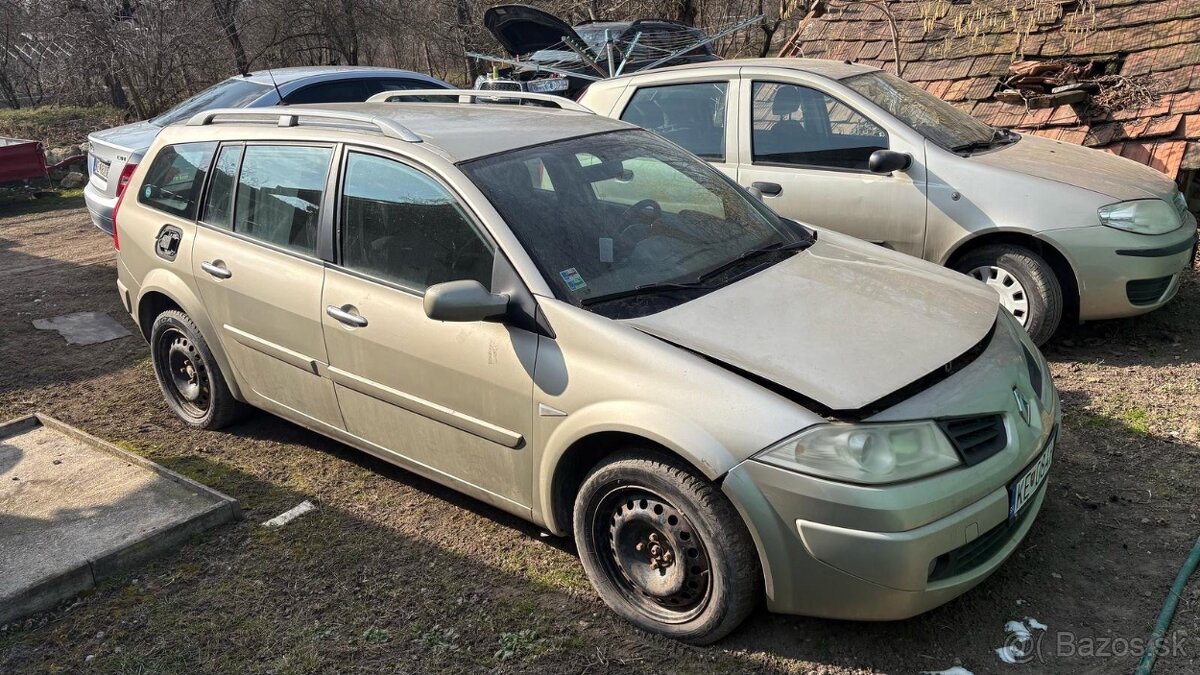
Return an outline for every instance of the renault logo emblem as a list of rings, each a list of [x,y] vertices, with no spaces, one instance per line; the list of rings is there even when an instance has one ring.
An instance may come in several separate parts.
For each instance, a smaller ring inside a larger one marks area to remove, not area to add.
[[[1014,387],[1012,391],[1016,404],[1018,414],[1028,427],[1032,423],[1032,407],[1029,401],[1020,393],[1018,389]]]

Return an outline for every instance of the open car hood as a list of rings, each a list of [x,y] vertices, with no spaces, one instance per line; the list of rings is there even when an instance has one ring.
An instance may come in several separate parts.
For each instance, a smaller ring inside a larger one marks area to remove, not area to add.
[[[905,388],[970,355],[990,335],[999,314],[999,297],[991,288],[944,268],[839,234],[822,230],[815,245],[761,272],[696,299],[652,315],[624,320],[636,328],[724,365],[785,388],[827,409],[813,412],[857,416]]]
[[[572,27],[558,18],[544,11],[525,5],[500,5],[487,10],[483,16],[484,25],[511,56],[522,56],[558,45],[565,38],[570,37],[582,43],[583,42]]]

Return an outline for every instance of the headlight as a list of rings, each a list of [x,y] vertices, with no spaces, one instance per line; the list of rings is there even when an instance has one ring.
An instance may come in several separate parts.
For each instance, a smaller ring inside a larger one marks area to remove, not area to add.
[[[1182,226],[1182,219],[1177,209],[1167,202],[1157,199],[1146,199],[1122,202],[1098,208],[1100,223],[1106,226],[1139,234],[1155,235],[1172,231]]]
[[[1188,204],[1186,198],[1182,192],[1177,191],[1173,199],[1173,205],[1182,217],[1183,213],[1188,210]]]
[[[547,78],[528,81],[526,86],[528,91],[534,93],[551,93],[568,89],[569,85],[568,80],[564,78]]]
[[[944,435],[932,421],[888,424],[831,424],[812,427],[765,450],[755,458],[760,461],[787,469],[831,479],[870,484],[888,483],[912,479],[940,472],[960,464],[959,457]]]

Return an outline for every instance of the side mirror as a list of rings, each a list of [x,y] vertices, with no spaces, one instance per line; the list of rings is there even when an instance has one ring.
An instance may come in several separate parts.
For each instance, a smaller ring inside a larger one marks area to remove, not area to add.
[[[868,166],[871,172],[883,174],[891,173],[897,171],[905,171],[911,166],[912,158],[909,154],[886,149],[882,149],[873,152],[869,159]]]
[[[426,315],[433,320],[456,322],[471,322],[500,319],[506,314],[509,300],[507,295],[490,293],[482,284],[475,280],[456,280],[433,285],[426,289],[423,304]]]

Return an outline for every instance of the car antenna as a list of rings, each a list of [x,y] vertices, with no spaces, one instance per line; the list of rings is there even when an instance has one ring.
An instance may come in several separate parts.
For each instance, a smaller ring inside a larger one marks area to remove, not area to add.
[[[266,70],[269,77],[276,93],[279,99],[278,105],[287,105],[285,101],[283,96],[280,91],[277,83],[273,75],[272,68],[268,67]]]

